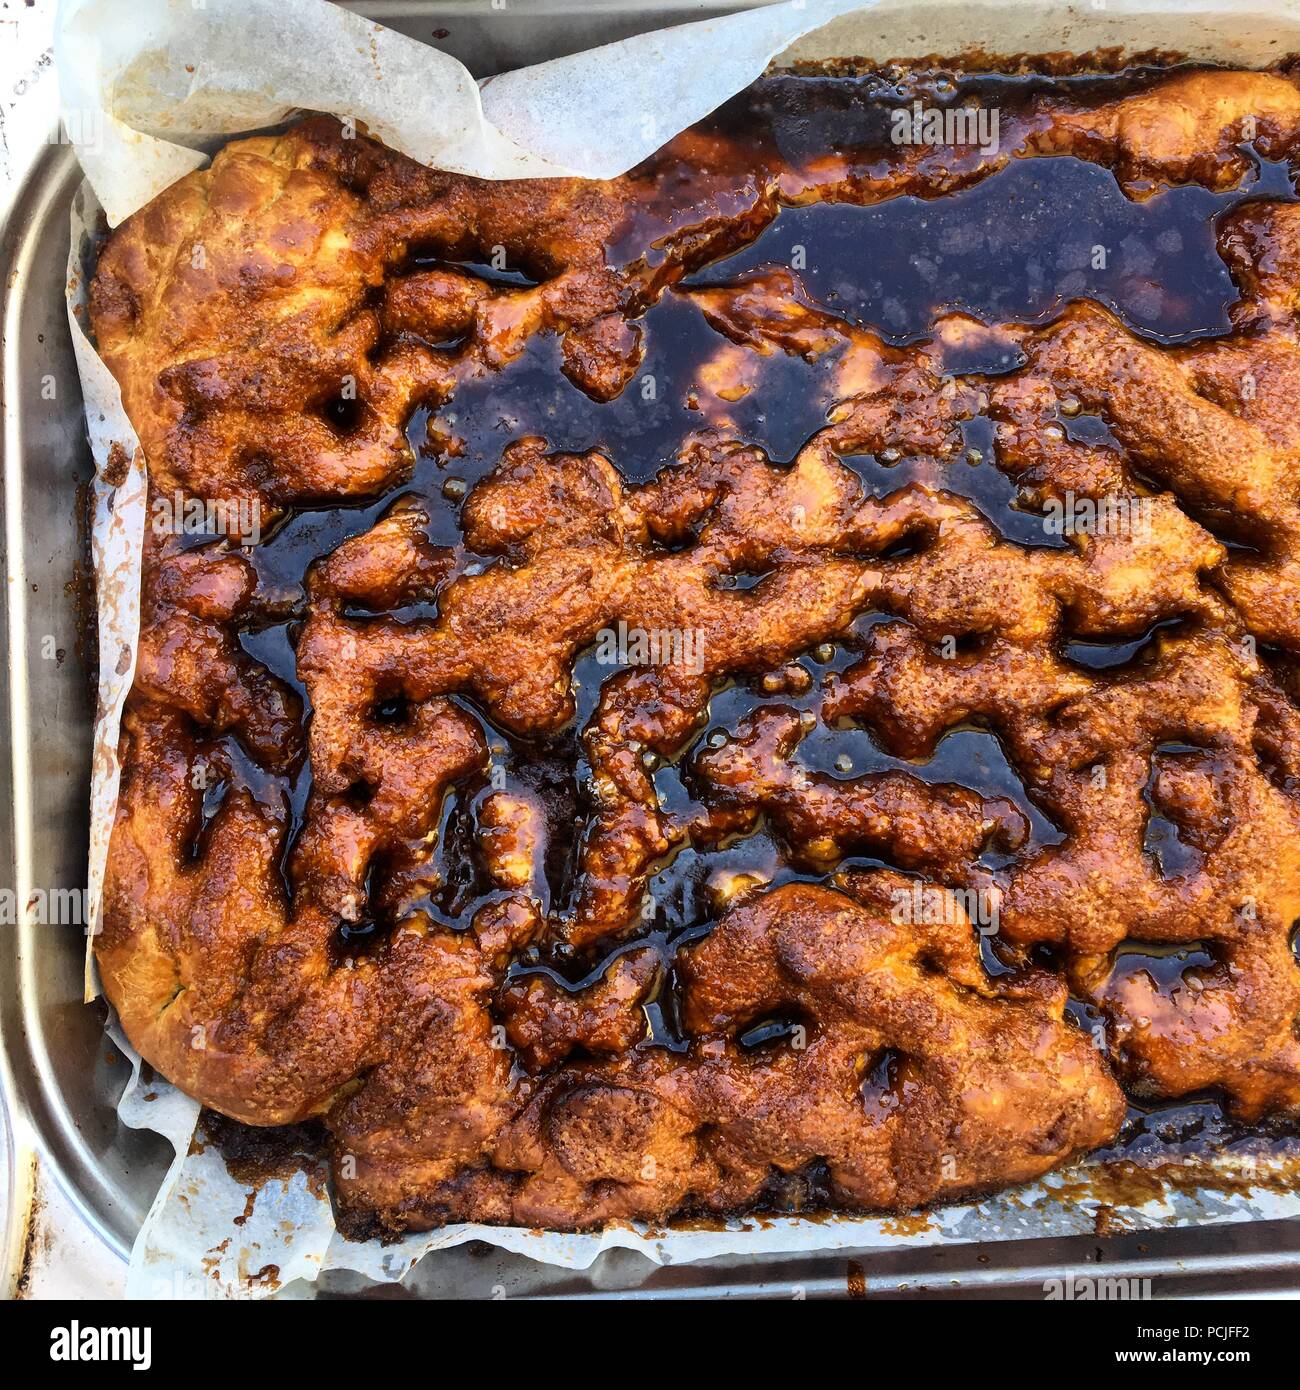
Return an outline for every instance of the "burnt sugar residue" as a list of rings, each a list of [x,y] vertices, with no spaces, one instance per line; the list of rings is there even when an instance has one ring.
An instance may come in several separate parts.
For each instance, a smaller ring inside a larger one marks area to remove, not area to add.
[[[912,457],[885,460],[873,455],[847,455],[842,461],[857,474],[867,495],[883,499],[912,483],[970,500],[1002,538],[1029,549],[1068,549],[1069,541],[1058,531],[1046,525],[1044,511],[1028,502],[1024,490],[999,466],[996,425],[987,415],[977,415],[961,423],[963,449],[956,460]]]
[[[1288,165],[1251,154],[1251,169],[1235,189],[1215,193],[1194,184],[1159,190],[1143,201],[1126,197],[1110,171],[1069,155],[1016,158],[943,197],[901,196],[857,204],[833,201],[783,207],[743,245],[686,276],[679,289],[735,283],[754,270],[786,266],[812,302],[897,344],[925,340],[942,315],[959,311],[989,324],[1048,322],[1070,299],[1091,299],[1112,309],[1132,330],[1169,344],[1225,333],[1238,292],[1215,245],[1222,214],[1245,201],[1295,199]],[[459,504],[513,440],[536,433],[556,450],[602,450],[631,484],[643,482],[671,462],[690,433],[724,425],[729,436],[758,444],[775,460],[789,460],[826,421],[828,366],[785,351],[750,356],[741,375],[725,339],[686,296],[670,290],[638,315],[645,356],[624,390],[607,402],[594,401],[563,374],[557,337],[530,336],[517,358],[463,378],[445,405],[417,409],[407,429],[413,464],[408,482],[379,500],[342,508],[295,508],[252,553],[265,592],[294,607],[306,568],[350,536],[363,533],[400,497],[417,498],[430,514],[430,538],[442,546],[460,543]],[[901,84],[878,78],[769,78],[727,105],[713,120],[723,133],[745,132],[757,159],[799,163],[827,150],[878,151],[883,167],[899,153],[890,143],[890,113],[912,99],[949,107],[981,101],[1002,111],[1008,132],[1052,82],[1036,77],[913,75]],[[964,460],[983,459],[968,471],[916,457],[890,472],[888,463],[851,460],[873,492],[917,480],[973,498],[1007,536],[1027,545],[1058,545],[996,464],[991,422],[975,419]],[[1022,362],[1015,343],[993,339],[980,350],[933,348],[945,371],[966,375],[1012,371]],[[1099,100],[1148,85],[1156,74],[1139,70],[1114,76],[1070,78],[1071,89]],[[462,261],[455,268],[492,286],[523,287],[535,283],[520,270]],[[1062,419],[1067,436],[1078,437],[1088,420]]]
[[[447,404],[418,422],[410,437],[415,449],[436,454],[446,475],[469,487],[494,467],[507,443],[531,433],[544,437],[552,448],[578,452],[596,448],[606,455],[630,484],[642,483],[673,461],[685,437],[710,427],[725,413],[729,434],[763,446],[774,459],[788,459],[827,420],[824,371],[794,355],[779,353],[746,363],[748,378],[739,379],[730,363],[716,371],[710,365],[727,344],[689,301],[668,293],[639,318],[645,337],[645,356],[624,392],[608,402],[595,402],[559,372],[559,349],[554,338],[534,338],[518,358],[499,370],[468,377]]]
[[[1139,203],[1125,196],[1111,172],[1068,155],[1014,160],[975,185],[939,199],[905,196],[866,206],[824,203],[785,209],[753,245],[691,277],[690,284],[709,284],[775,264],[794,266],[811,298],[898,345],[927,337],[937,316],[961,311],[988,323],[1046,323],[1072,299],[1088,298],[1111,309],[1133,331],[1167,344],[1226,333],[1238,292],[1216,247],[1217,218],[1249,198],[1294,196],[1285,162],[1256,160],[1255,173],[1230,193],[1215,193],[1193,185],[1168,188]]]
[[[265,1127],[246,1125],[205,1108],[200,1121],[201,1141],[219,1151],[232,1178],[255,1193],[270,1181],[289,1181],[296,1173],[305,1172],[311,1190],[324,1194],[324,1176],[320,1161],[328,1138],[320,1123]]]

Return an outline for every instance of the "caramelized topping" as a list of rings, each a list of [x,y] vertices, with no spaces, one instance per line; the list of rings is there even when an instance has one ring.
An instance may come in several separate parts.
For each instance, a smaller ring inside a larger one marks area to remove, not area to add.
[[[98,951],[108,994],[145,1058],[206,1104],[255,1125],[325,1118],[344,1229],[390,1233],[467,1219],[567,1228],[788,1203],[795,1188],[850,1209],[901,1209],[1027,1180],[1117,1135],[1125,1099],[1217,1094],[1240,1121],[1300,1114],[1300,972],[1291,943],[1300,912],[1300,216],[1288,165],[1300,143],[1300,92],[1277,74],[1184,71],[1109,79],[968,79],[947,107],[997,99],[1001,132],[985,146],[891,143],[881,80],[769,79],[620,180],[487,183],[427,170],[322,118],[229,147],[125,224],[106,246],[92,292],[93,326],[150,459],[152,498],[252,503],[261,535],[150,534],[137,682],[124,723],[124,774]],[[1005,267],[1052,243],[1016,284],[937,272],[966,229]],[[918,227],[917,206],[934,207],[933,236],[872,290],[872,239]],[[1106,184],[1104,217],[1059,195]],[[1017,225],[1027,176],[1052,195]],[[1095,250],[1121,259],[1110,280],[1088,279]],[[902,95],[939,102],[924,74]]]

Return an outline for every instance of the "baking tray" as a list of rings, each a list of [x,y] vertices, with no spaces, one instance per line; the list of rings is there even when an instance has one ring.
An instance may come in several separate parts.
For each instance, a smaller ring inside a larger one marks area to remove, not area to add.
[[[82,176],[70,148],[47,144],[37,154],[0,227],[0,406],[3,410],[3,548],[6,576],[0,614],[0,881],[25,903],[34,890],[84,883],[92,702],[78,647],[81,536],[75,496],[92,471],[63,305],[69,204]],[[1099,1237],[1051,1238],[825,1255],[733,1257],[660,1268],[632,1251],[608,1251],[586,1271],[563,1270],[474,1243],[428,1256],[401,1287],[369,1285],[356,1275],[330,1274],[309,1292],[316,1297],[842,1297],[1043,1296],[1044,1280],[1107,1274],[1150,1280],[1154,1296],[1295,1296],[1300,1293],[1300,1221],[1277,1221]],[[170,1158],[161,1137],[121,1126],[114,1106],[128,1071],[102,1032],[102,1013],[81,1003],[84,938],[81,928],[24,922],[0,930],[0,1064],[8,1111],[3,1158],[11,1206],[4,1251],[10,1288],[21,1268],[27,1234],[24,1206],[34,1159],[60,1184],[82,1219],[124,1262]],[[392,3],[348,7],[456,55],[480,77],[665,25],[749,8],[754,3],[701,4],[680,0],[638,5],[619,0],[513,0],[505,13],[486,0]],[[879,55],[902,56],[979,43],[992,7],[975,3],[909,5],[885,0],[879,11]],[[1295,5],[1247,5],[1233,18],[1259,36],[1261,20],[1272,28],[1241,53],[1247,64],[1300,49],[1300,12]],[[1046,52],[1070,47],[1071,9],[1026,10],[1017,51]],[[1196,34],[1170,13],[1168,46],[1198,57]],[[1116,43],[1140,6],[1117,0],[1096,23],[1113,24]]]

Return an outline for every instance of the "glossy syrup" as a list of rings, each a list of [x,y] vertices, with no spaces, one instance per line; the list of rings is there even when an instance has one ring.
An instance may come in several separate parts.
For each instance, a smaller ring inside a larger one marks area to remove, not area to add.
[[[1226,333],[1236,292],[1214,245],[1218,220],[1244,199],[1296,197],[1288,168],[1259,158],[1237,188],[1220,194],[1189,185],[1130,200],[1107,171],[1067,156],[1025,159],[943,198],[898,197],[868,206],[827,203],[785,208],[750,244],[694,272],[682,289],[722,284],[767,266],[792,266],[796,246],[806,250],[801,283],[820,305],[897,345],[925,340],[938,317],[957,310],[987,323],[1048,321],[1073,298],[1088,297],[1112,309],[1137,335],[1173,344]],[[603,405],[590,400],[561,374],[557,340],[540,335],[503,370],[466,381],[446,405],[416,410],[407,429],[413,464],[407,481],[381,498],[348,508],[295,511],[252,554],[270,621],[241,635],[245,650],[299,690],[293,648],[305,610],[303,579],[311,564],[371,525],[401,497],[416,497],[428,514],[431,540],[460,550],[459,566],[487,562],[464,552],[458,511],[465,493],[494,468],[509,442],[541,434],[553,450],[601,449],[633,486],[672,462],[684,438],[714,421],[701,367],[724,343],[684,293],[669,292],[642,315],[646,359],[624,394]],[[955,79],[935,73],[906,80],[781,77],[761,82],[714,117],[717,130],[751,132],[756,148],[796,161],[828,149],[886,147],[889,105],[920,95],[939,102],[978,98],[1014,114],[1056,83],[1037,77]],[[599,979],[618,955],[649,944],[661,955],[661,980],[646,1011],[647,1046],[684,1050],[674,964],[676,950],[708,931],[717,913],[717,885],[740,873],[776,884],[807,876],[766,825],[717,849],[685,845],[658,867],[650,884],[656,915],[634,939],[581,956],[549,943],[514,964],[511,974],[541,971],[574,990]],[[594,708],[601,680],[613,672],[587,653],[574,669],[577,718],[560,736],[541,745],[511,741],[467,701],[508,781],[537,791],[548,813],[547,910],[560,916],[573,907],[577,829],[590,805],[589,775],[578,734]],[[1060,842],[1064,833],[1032,798],[994,733],[971,725],[949,730],[927,760],[906,763],[885,753],[867,728],[818,725],[803,739],[797,758],[812,770],[845,777],[892,768],[1015,801],[1032,827],[1023,855]],[[883,496],[910,481],[946,489],[972,500],[1005,539],[1028,548],[1057,544],[999,466],[993,423],[980,416],[966,423],[963,455],[952,461],[847,458],[866,494]],[[824,365],[778,352],[760,362],[758,388],[725,406],[728,433],[761,447],[784,464],[825,424]],[[663,807],[685,820],[695,802],[688,766],[699,740],[734,728],[754,707],[774,700],[814,711],[826,677],[854,661],[862,636],[886,615],[867,613],[848,640],[799,658],[810,679],[804,696],[768,696],[754,679],[717,688],[697,738],[654,772]],[[449,794],[435,854],[442,885],[416,906],[450,927],[463,930],[488,893],[471,851],[473,806],[486,780]],[[1212,1096],[1134,1112],[1111,1156],[1169,1157],[1237,1134]],[[1063,654],[1089,670],[1114,670],[1136,660],[1159,633],[1153,631],[1118,643],[1067,641]],[[942,363],[961,374],[1012,372],[1020,360],[997,336]],[[1147,850],[1172,875],[1188,869],[1187,848],[1153,805]],[[1153,79],[1137,70],[1114,77],[1071,77],[1066,83],[1103,101]],[[274,781],[299,824],[311,782],[307,767]],[[814,1172],[772,1199],[776,1207],[816,1205],[824,1189]],[[1114,447],[1100,417],[1062,420],[1067,436]],[[747,1046],[779,1045],[788,1021],[770,1020],[748,1030]],[[524,271],[461,267],[500,283],[529,284]],[[992,972],[1010,970],[993,943],[981,941]],[[1071,1012],[1084,1029],[1095,1023],[1095,1011],[1076,1001]],[[1098,244],[1112,249],[1102,265],[1092,252]]]

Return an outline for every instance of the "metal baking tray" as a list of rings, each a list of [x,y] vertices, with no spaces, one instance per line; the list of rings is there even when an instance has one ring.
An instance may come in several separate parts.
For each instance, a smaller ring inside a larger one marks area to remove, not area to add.
[[[92,698],[78,649],[78,587],[83,543],[76,492],[92,473],[63,296],[69,203],[82,176],[70,148],[46,144],[32,163],[0,229],[3,445],[3,548],[6,580],[0,603],[0,879],[24,903],[34,890],[84,884]],[[371,1286],[356,1275],[330,1275],[309,1292],[316,1297],[879,1297],[1043,1297],[1044,1280],[1105,1274],[1150,1280],[1153,1296],[1294,1296],[1300,1292],[1300,1221],[1273,1221],[1114,1236],[1055,1238],[809,1256],[734,1257],[659,1268],[632,1251],[608,1251],[587,1271],[562,1270],[475,1243],[428,1256],[400,1288]],[[29,1236],[26,1205],[34,1162],[61,1187],[80,1218],[124,1262],[171,1156],[161,1137],[121,1126],[114,1105],[128,1072],[102,1031],[102,1012],[82,1004],[83,929],[26,922],[0,928],[0,1064],[8,1112],[1,1152],[11,1207],[5,1242],[7,1286],[15,1287]],[[389,1],[349,7],[457,55],[480,77],[681,21],[749,8],[755,0],[706,5],[687,0],[512,0],[505,12],[486,0]],[[954,49],[980,40],[980,4],[942,2],[914,6],[883,0],[880,57]],[[1068,10],[1054,22],[1026,6],[1023,53],[1069,47]],[[1276,27],[1275,54],[1300,49],[1300,15]],[[1120,25],[1138,8],[1132,1],[1112,9]],[[1243,22],[1261,23],[1262,3],[1240,13]]]

